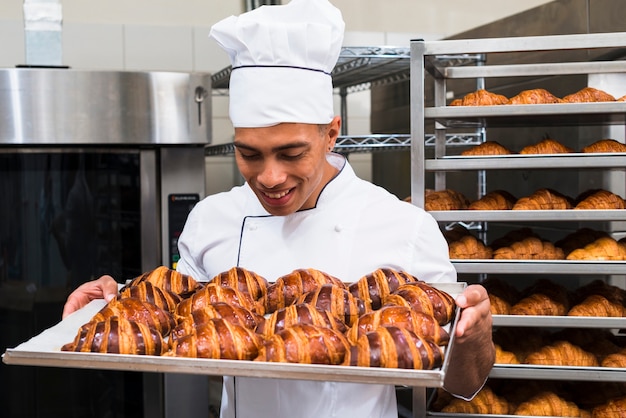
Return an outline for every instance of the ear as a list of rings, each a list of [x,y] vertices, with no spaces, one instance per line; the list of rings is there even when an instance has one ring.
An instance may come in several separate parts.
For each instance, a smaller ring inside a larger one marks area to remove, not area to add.
[[[332,121],[328,124],[327,136],[326,140],[329,142],[327,144],[328,148],[329,153],[335,146],[336,141],[340,133],[341,129],[341,116],[335,116]]]

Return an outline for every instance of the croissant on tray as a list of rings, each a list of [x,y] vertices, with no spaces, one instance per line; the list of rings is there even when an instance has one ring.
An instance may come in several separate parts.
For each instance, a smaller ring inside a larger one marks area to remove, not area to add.
[[[516,242],[521,241],[527,238],[532,237],[540,238],[541,237],[530,228],[524,227],[507,232],[504,236],[499,237],[491,242],[490,247],[495,250],[503,247],[507,247]]]
[[[626,307],[620,303],[611,302],[603,296],[595,294],[597,295],[590,295],[580,303],[572,307],[567,314],[569,316],[582,316],[605,317],[626,317]]]
[[[461,152],[461,156],[476,156],[499,155],[506,155],[513,154],[513,152],[498,142],[496,141],[485,141],[468,149]]]
[[[272,335],[285,329],[298,324],[306,324],[330,328],[342,334],[348,330],[346,324],[328,311],[320,309],[310,304],[295,304],[275,311],[256,328],[256,332],[268,338]]]
[[[626,260],[626,246],[620,243],[608,235],[607,237],[602,237],[587,245],[582,248],[574,249],[567,257],[568,260]]]
[[[435,288],[422,281],[409,283],[400,286],[387,297],[383,299],[383,305],[390,305],[407,306],[419,312],[434,316],[437,321],[440,325],[445,325],[451,322],[455,313],[456,305],[454,298],[446,292]]]
[[[388,327],[381,327],[359,337],[356,344],[351,347],[349,353],[349,364],[353,366],[429,370],[442,366],[444,353],[436,343],[409,330],[398,327],[390,326]]]
[[[520,299],[520,292],[510,284],[500,279],[489,277],[481,283],[486,290],[487,290],[490,301],[490,310],[493,315],[509,315],[511,306],[515,304]]]
[[[350,326],[357,320],[359,316],[367,312],[368,309],[364,301],[356,297],[349,291],[343,287],[339,287],[332,284],[325,284],[312,291],[302,295],[296,300],[295,304],[309,304],[319,309],[328,311],[333,315],[342,320],[346,325]]]
[[[235,288],[242,292],[249,294],[253,300],[257,300],[266,295],[269,284],[265,278],[258,274],[241,267],[234,267],[215,276],[209,283],[215,283],[224,286]]]
[[[493,253],[493,259],[522,259],[545,260],[559,260],[565,258],[562,250],[549,242],[535,237],[529,237],[520,241],[514,242],[510,246],[497,248]]]
[[[591,87],[585,87],[577,92],[563,97],[563,102],[574,103],[597,102],[609,102],[616,101],[615,97],[601,90]]]
[[[467,94],[462,98],[453,100],[448,106],[479,106],[498,105],[502,105],[507,104],[508,98],[502,95],[490,92],[484,89],[480,89],[476,91]]]
[[[471,210],[511,210],[518,199],[510,193],[504,190],[495,190],[486,194],[479,199],[471,203],[467,208]]]
[[[590,210],[603,209],[607,210],[618,209],[626,209],[626,203],[623,198],[618,195],[607,190],[599,189],[601,190],[592,190],[582,194],[576,200],[578,202],[574,208],[580,210]]]
[[[558,284],[546,279],[540,279],[524,291],[524,297],[511,307],[510,314],[517,315],[561,316],[566,315],[570,307],[570,296],[566,288]]]
[[[601,295],[612,303],[621,304],[626,306],[626,290],[614,285],[608,283],[601,279],[597,279],[585,285],[580,287],[574,292],[575,300],[578,303],[582,302],[586,298],[591,295]]]
[[[232,323],[222,318],[212,318],[208,322],[194,328],[192,333],[181,336],[172,341],[170,351],[164,355],[168,356],[200,358],[239,360],[253,360],[258,354],[259,348],[262,344],[263,338],[252,330]]]
[[[583,148],[582,148],[581,152],[586,153],[605,153],[622,152],[626,152],[626,145],[613,139],[601,139]]]
[[[425,210],[430,211],[459,210],[468,209],[469,201],[462,193],[449,189],[438,191],[431,191],[425,195]]]
[[[144,281],[136,285],[124,288],[118,296],[118,299],[130,298],[134,298],[151,303],[170,312],[173,312],[180,301],[182,301],[182,297],[175,293],[158,287],[147,281]]]
[[[506,399],[495,394],[488,386],[484,386],[470,402],[459,398],[453,398],[448,405],[444,406],[441,410],[441,412],[449,413],[472,414],[492,414],[505,415],[510,412],[510,406]]]
[[[535,191],[535,192],[528,196],[520,198],[512,208],[514,210],[559,210],[570,209],[573,207],[572,200],[568,197],[551,189],[543,188]]]
[[[581,228],[569,234],[560,240],[555,242],[556,246],[563,249],[565,256],[568,256],[574,249],[581,248],[595,241],[601,237],[609,237],[608,233],[603,231],[599,231],[589,228]]]
[[[64,345],[61,350],[66,351],[145,355],[162,355],[167,351],[168,345],[157,330],[141,322],[125,319],[121,317],[113,316],[100,321],[91,322],[84,325],[80,328],[73,342]]]
[[[188,316],[193,311],[214,303],[223,302],[250,310],[252,312],[260,315],[264,315],[264,305],[253,300],[249,294],[240,291],[234,288],[226,286],[221,286],[215,283],[209,283],[194,293],[189,297],[181,301],[176,308],[176,315],[181,316]]]
[[[175,321],[174,317],[170,312],[151,303],[142,301],[136,298],[126,298],[122,299],[114,298],[98,312],[92,317],[90,322],[100,322],[112,317],[119,317],[136,322],[145,324],[161,333],[164,337],[168,335],[175,326]]]
[[[562,103],[563,101],[545,89],[538,88],[536,89],[525,90],[514,96],[509,99],[508,104],[514,105],[527,104],[541,104]]]
[[[449,335],[447,331],[439,325],[433,316],[420,312],[415,311],[409,307],[388,305],[384,306],[377,310],[361,315],[345,335],[352,344],[356,344],[359,337],[382,326],[395,326],[407,329],[414,332],[416,334],[432,340],[438,345],[446,345],[449,340]]]
[[[537,365],[569,366],[582,367],[598,367],[599,363],[594,355],[567,341],[557,341],[541,348],[538,351],[528,354],[523,363]]]
[[[484,244],[482,241],[472,235],[467,235],[449,244],[449,257],[452,259],[491,259],[493,254],[492,249]]]
[[[541,392],[525,402],[521,403],[514,411],[514,415],[531,416],[545,416],[568,417],[590,417],[590,414],[586,411],[579,409],[575,403],[565,400],[552,392]]]
[[[267,294],[259,300],[265,307],[266,313],[270,313],[295,303],[296,300],[302,295],[312,291],[324,284],[333,284],[340,287],[345,287],[344,283],[339,279],[324,272],[311,268],[305,269],[297,269],[287,274],[280,277],[268,287]]]
[[[276,333],[269,337],[260,348],[255,361],[294,363],[339,365],[344,363],[350,347],[349,343],[343,334],[329,328],[306,324],[298,324]]]
[[[161,288],[175,293],[184,297],[185,296],[193,292],[199,287],[199,283],[191,276],[180,273],[165,266],[159,266],[156,269],[146,272],[132,280],[126,287],[134,286],[144,281],[150,282],[154,285]]]
[[[520,150],[520,154],[551,154],[570,153],[574,151],[570,148],[553,139],[547,138],[535,144],[529,145],[525,147]]]
[[[516,355],[512,352],[503,350],[501,346],[497,344],[494,344],[496,353],[495,360],[495,364],[520,364],[520,362]]]
[[[601,367],[622,368],[626,368],[626,349],[622,349],[621,351],[614,353],[609,354],[605,356],[601,362]]]
[[[592,412],[592,418],[606,418],[621,417],[626,416],[626,396],[614,398],[601,405],[595,407]]]
[[[367,307],[371,309],[379,309],[384,298],[397,289],[400,285],[418,281],[418,279],[405,271],[401,271],[389,268],[379,268],[367,274],[356,281],[349,285],[348,289],[354,296],[364,301]]]

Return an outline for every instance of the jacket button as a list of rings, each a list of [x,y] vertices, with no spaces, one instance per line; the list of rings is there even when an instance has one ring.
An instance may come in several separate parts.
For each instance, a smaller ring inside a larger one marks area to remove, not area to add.
[[[341,225],[336,225],[334,228],[335,232],[341,232],[343,228],[342,227]]]

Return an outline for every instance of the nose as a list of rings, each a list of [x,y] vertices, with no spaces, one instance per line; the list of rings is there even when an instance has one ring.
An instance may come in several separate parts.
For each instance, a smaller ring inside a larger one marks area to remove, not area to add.
[[[281,164],[275,160],[267,160],[263,166],[262,169],[257,177],[257,181],[264,187],[270,189],[274,188],[284,183],[287,177],[286,173]]]

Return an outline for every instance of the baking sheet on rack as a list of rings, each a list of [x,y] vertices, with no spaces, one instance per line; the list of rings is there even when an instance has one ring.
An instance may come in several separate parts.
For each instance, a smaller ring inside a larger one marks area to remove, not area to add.
[[[7,349],[3,356],[3,362],[10,365],[20,365],[83,368],[168,373],[177,373],[275,378],[348,382],[431,387],[441,387],[443,383],[448,364],[448,356],[445,356],[444,363],[440,369],[430,370],[418,370],[303,364],[281,363],[154,356],[66,352],[60,351],[62,345],[72,341],[81,325],[89,321],[106,303],[102,300],[95,300],[49,329],[12,349]],[[461,293],[466,284],[460,283],[438,283],[434,286],[454,296]],[[452,334],[459,315],[458,311],[450,330]],[[446,354],[455,342],[451,334],[450,345],[445,350]]]

